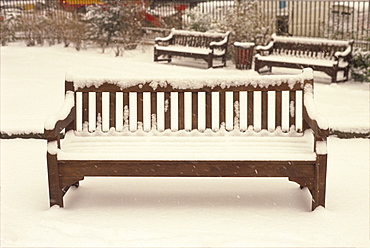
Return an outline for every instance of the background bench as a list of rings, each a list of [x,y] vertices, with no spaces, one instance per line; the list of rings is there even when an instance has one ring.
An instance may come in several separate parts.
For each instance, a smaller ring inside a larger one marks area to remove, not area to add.
[[[272,40],[267,46],[257,46],[256,50],[258,54],[255,57],[255,70],[257,71],[266,66],[270,69],[274,66],[278,67],[299,68],[311,67],[313,70],[322,71],[329,75],[332,79],[332,82],[343,81],[348,81],[350,63],[352,58],[351,51],[352,53],[353,40],[349,41],[342,41],[313,38],[291,37],[285,37],[273,35]],[[343,73],[342,77],[338,81],[338,71]]]
[[[226,56],[229,37],[229,33],[220,33],[198,32],[172,29],[170,35],[164,38],[157,37],[155,40],[154,51],[154,61],[166,61],[171,62],[172,56],[176,56],[191,57],[197,59],[204,59],[207,63],[209,68],[213,67],[213,68],[226,66]],[[220,58],[222,59],[222,64],[217,66],[213,66],[213,59]],[[167,58],[158,58],[161,56],[165,56]]]
[[[59,114],[50,117],[45,124],[45,134],[48,138],[47,157],[49,183],[50,205],[58,205],[63,207],[63,196],[72,185],[77,186],[84,177],[104,176],[177,177],[286,177],[304,187],[308,187],[312,195],[312,209],[325,204],[326,164],[327,159],[326,142],[328,127],[322,116],[318,114],[313,101],[313,82],[312,69],[306,69],[303,74],[292,76],[262,76],[250,78],[235,77],[221,78],[189,78],[185,80],[144,79],[86,80],[81,77],[72,77],[75,81],[65,80],[66,95],[65,102]],[[60,139],[60,134],[65,128],[66,134],[64,139]]]

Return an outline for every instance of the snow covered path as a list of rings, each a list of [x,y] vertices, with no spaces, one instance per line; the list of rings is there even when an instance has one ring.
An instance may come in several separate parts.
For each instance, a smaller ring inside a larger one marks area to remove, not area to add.
[[[347,140],[330,137],[329,142],[329,153],[327,191],[327,207],[310,212],[310,196],[307,189],[300,190],[298,185],[285,179],[230,179],[152,178],[86,178],[78,189],[73,189],[65,196],[66,209],[48,208],[47,177],[45,156],[46,142],[42,140],[1,140],[1,247],[162,247],[273,247],[277,246],[284,247],[369,247],[369,139],[355,139]]]
[[[66,71],[71,69],[87,73],[92,76],[97,75],[107,75],[111,76],[124,74],[130,76],[152,76],[165,75],[182,78],[189,76],[221,76],[225,77],[242,75],[247,77],[258,75],[255,71],[236,70],[234,65],[229,60],[227,68],[213,69],[206,69],[206,63],[201,60],[187,60],[183,58],[176,60],[171,64],[153,62],[153,48],[150,46],[132,51],[126,51],[122,57],[114,57],[111,53],[101,54],[98,49],[91,48],[78,52],[71,48],[65,48],[60,45],[49,47],[27,47],[22,43],[12,43],[8,46],[1,48],[1,84],[0,99],[1,103],[0,126],[0,131],[10,134],[19,133],[42,133],[45,119],[52,114],[56,114],[62,104],[65,75]],[[330,84],[330,78],[319,72],[315,78],[315,98],[321,112],[327,116],[331,128],[338,131],[369,133],[370,113],[370,84],[353,82]],[[273,72],[277,74],[292,73],[282,68],[274,68]],[[299,69],[292,72],[299,74]]]

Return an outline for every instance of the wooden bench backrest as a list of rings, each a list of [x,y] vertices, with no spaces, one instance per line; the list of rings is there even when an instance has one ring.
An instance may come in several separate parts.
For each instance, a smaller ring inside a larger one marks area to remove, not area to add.
[[[176,45],[194,47],[205,48],[209,48],[211,42],[218,42],[223,40],[227,35],[228,34],[216,33],[211,33],[193,32],[177,30],[174,30],[172,34],[172,38],[171,45]]]
[[[337,52],[343,52],[347,47],[351,45],[350,42],[342,41],[328,40],[311,38],[283,37],[278,37],[276,36],[272,38],[274,42],[272,54],[287,55],[301,57],[317,58],[322,59],[334,60],[334,54]]]
[[[150,82],[125,88],[109,83],[103,83],[98,87],[93,86],[78,88],[74,87],[72,82],[66,81],[66,90],[75,91],[76,122],[74,124],[75,129],[79,130],[83,127],[91,132],[95,131],[101,121],[104,131],[114,128],[119,131],[125,128],[131,131],[137,130],[144,123],[143,128],[146,132],[155,129],[161,131],[168,129],[175,130],[189,130],[197,129],[201,131],[207,129],[219,130],[224,125],[228,131],[235,129],[244,131],[250,129],[257,131],[264,129],[274,132],[278,127],[283,127],[283,131],[295,130],[301,132],[306,129],[303,119],[304,107],[303,103],[304,99],[303,89],[305,85],[309,84],[313,86],[313,80],[304,80],[297,78],[293,84],[292,79],[283,79],[278,83],[267,86],[258,86],[258,79],[250,84],[227,87],[220,85],[212,88],[207,86],[197,89],[178,89],[168,84],[162,86],[158,85],[153,88]],[[274,76],[262,76],[260,80],[273,78]]]

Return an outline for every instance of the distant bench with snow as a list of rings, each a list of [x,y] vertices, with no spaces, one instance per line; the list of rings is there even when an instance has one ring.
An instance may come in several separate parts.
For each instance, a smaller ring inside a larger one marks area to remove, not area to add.
[[[270,69],[274,66],[278,67],[301,68],[311,67],[314,71],[323,71],[332,78],[332,82],[343,81],[348,81],[350,63],[352,58],[352,54],[353,40],[349,41],[332,40],[317,38],[291,37],[285,37],[273,35],[272,40],[267,46],[256,46],[257,54],[255,57],[255,70],[257,71],[266,66]],[[342,72],[342,75],[338,76],[338,72]]]
[[[50,206],[57,205],[63,207],[63,196],[72,185],[79,186],[79,181],[87,177],[105,176],[144,177],[286,177],[304,187],[308,187],[312,195],[312,209],[325,204],[326,166],[327,161],[326,142],[328,131],[326,120],[317,112],[313,97],[313,74],[311,69],[305,69],[302,74],[286,76],[261,76],[246,78],[233,76],[222,78],[203,77],[171,78],[111,78],[91,79],[72,74],[67,77],[65,85],[65,102],[59,114],[50,117],[45,123],[45,134],[48,140],[47,155],[50,201]],[[60,137],[65,129],[65,138]]]
[[[194,31],[178,30],[172,29],[170,34],[164,38],[158,37],[155,39],[154,52],[154,61],[166,61],[171,62],[173,56],[191,57],[197,59],[202,59],[206,61],[209,68],[213,68],[226,66],[226,58],[229,36],[229,32],[225,33],[198,32]],[[216,58],[221,58],[223,64],[215,66],[213,61]]]

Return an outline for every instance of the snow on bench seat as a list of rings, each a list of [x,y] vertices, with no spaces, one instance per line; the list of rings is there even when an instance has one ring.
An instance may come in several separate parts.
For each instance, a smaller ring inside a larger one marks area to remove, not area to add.
[[[258,56],[258,59],[264,61],[276,62],[289,63],[307,64],[311,65],[320,66],[330,67],[335,65],[336,63],[337,65],[337,61],[324,59],[320,59],[304,57],[289,56],[275,55],[270,55],[268,56]],[[348,62],[343,62],[339,64],[339,67],[344,67],[348,66]]]
[[[156,49],[159,49],[165,51],[179,52],[183,53],[196,54],[208,55],[209,54],[213,51],[209,48],[204,48],[185,46],[171,45],[167,46],[163,46],[155,45]],[[215,55],[219,56],[225,54],[225,50],[223,50],[215,49],[213,52]]]
[[[283,161],[290,160],[295,160],[314,161],[316,156],[313,150],[312,134],[309,130],[303,134],[299,133],[284,133],[276,131],[275,133],[264,132],[258,133],[251,131],[243,133],[235,131],[230,134],[226,132],[219,133],[208,130],[203,133],[197,131],[189,132],[184,131],[157,133],[158,135],[141,131],[120,133],[98,135],[72,131],[68,132],[62,144],[62,149],[57,150],[58,160],[168,160],[268,160],[279,160]]]

